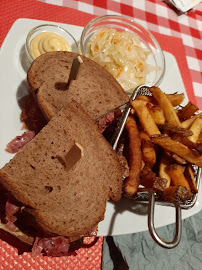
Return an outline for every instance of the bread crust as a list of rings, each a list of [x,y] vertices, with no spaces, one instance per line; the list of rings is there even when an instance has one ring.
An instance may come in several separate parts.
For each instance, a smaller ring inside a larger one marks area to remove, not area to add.
[[[24,233],[22,231],[18,231],[16,232],[9,230],[0,220],[0,229],[7,232],[15,237],[21,241],[29,245],[32,245],[34,242],[34,237]]]

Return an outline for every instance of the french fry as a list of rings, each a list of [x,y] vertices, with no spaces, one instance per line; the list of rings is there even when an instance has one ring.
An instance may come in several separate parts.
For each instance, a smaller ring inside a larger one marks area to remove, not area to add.
[[[164,130],[170,131],[172,133],[176,134],[180,134],[186,137],[193,135],[193,132],[190,130],[183,128],[179,126],[176,126],[166,123],[163,125],[159,125],[159,129],[160,128]]]
[[[129,140],[129,176],[125,179],[123,188],[123,192],[128,196],[130,197],[136,194],[140,183],[140,175],[142,163],[141,142],[139,136],[139,132],[136,123],[135,119],[131,116],[129,116],[126,122],[126,123],[125,127],[128,132]]]
[[[173,107],[175,107],[179,105],[183,102],[184,98],[185,98],[184,93],[179,94],[175,93],[173,94],[166,94],[167,97],[171,103]]]
[[[166,94],[167,97],[171,103],[173,107],[175,107],[179,105],[183,102],[184,98],[185,98],[184,93],[179,94],[175,93],[171,94]],[[137,95],[136,100],[141,100],[155,104],[157,104],[157,103],[153,96],[138,96]]]
[[[200,114],[197,114],[190,118],[182,122],[181,123],[181,127],[189,129],[192,124],[195,120],[197,118],[202,118],[202,113],[198,113]]]
[[[197,143],[198,144],[202,144],[202,132],[201,132],[198,138]]]
[[[153,97],[151,96],[147,96],[139,95],[141,96],[137,96],[135,100],[141,100],[147,102],[151,102],[152,104],[154,100],[155,101]]]
[[[199,110],[199,108],[191,102],[188,102],[187,105],[180,110],[179,109],[178,116],[181,119],[187,119],[194,115],[195,112]]]
[[[159,163],[159,177],[167,179],[167,183],[166,187],[167,189],[170,185],[171,179],[169,175],[166,170],[167,167],[172,164],[172,161],[170,157],[169,157],[165,154],[164,154]]]
[[[182,200],[180,201],[185,201],[190,197],[190,193],[185,187],[181,186],[171,186],[169,187],[163,191],[162,195],[162,199],[166,201],[177,201]]]
[[[159,125],[163,125],[165,122],[165,118],[163,112],[163,111],[159,105],[155,105],[151,103],[147,103],[147,107],[156,124]]]
[[[147,188],[152,188],[156,190],[157,192],[161,192],[163,191],[169,186],[168,179],[159,177],[156,176],[156,172],[155,174],[148,165],[145,165],[145,166],[141,172],[140,176],[141,178],[140,183]]]
[[[174,161],[181,165],[183,165],[187,164],[187,161],[184,159],[175,154],[170,152],[166,152]]]
[[[153,172],[151,168],[147,165],[145,165],[141,172],[140,177],[140,183],[147,188],[149,188],[153,187],[153,184],[156,177],[156,173]]]
[[[131,102],[132,106],[135,110],[136,113],[138,117],[142,127],[144,130],[149,136],[155,134],[160,134],[160,132],[149,111],[147,107],[147,102],[140,100],[135,100]]]
[[[191,189],[194,193],[198,193],[198,189],[197,188],[195,179],[194,172],[193,168],[191,164],[188,164],[185,169],[185,170],[184,174],[191,188]]]
[[[181,126],[180,121],[171,103],[167,97],[160,89],[161,88],[156,87],[152,87],[151,86],[150,91],[158,103],[161,107],[162,109],[167,123],[177,126]]]
[[[140,130],[139,133],[141,141],[143,140],[148,141],[152,142],[151,141],[150,137],[145,131],[141,130]]]
[[[191,149],[194,149],[198,151],[198,147],[197,143],[194,143],[187,138],[189,137],[182,136],[178,134],[179,135],[175,134],[177,135],[172,136],[172,139],[180,142],[186,146]]]
[[[198,166],[198,167],[202,167],[202,156],[200,156],[198,152],[189,148],[183,144],[177,141],[173,140],[169,137],[165,135],[154,135],[152,136],[151,137],[151,141],[155,144],[159,145],[160,146],[166,150],[171,152],[179,156],[192,164],[194,164]]]
[[[161,192],[165,190],[169,185],[168,181],[169,182],[166,178],[156,177],[153,183],[153,186],[152,186],[154,189],[155,190],[158,192]]]
[[[135,112],[134,108],[131,108],[130,113],[130,115],[134,115],[135,113]]]
[[[197,143],[197,150],[200,154],[201,156],[202,154],[202,143]]]
[[[149,136],[143,131],[140,131],[141,146],[142,150],[142,155],[143,161],[151,167],[156,163],[156,153],[154,147],[154,146],[151,141]]]
[[[194,143],[196,143],[199,137],[202,130],[202,118],[196,118],[189,129],[193,134],[192,135],[187,138]]]
[[[171,179],[171,184],[174,186],[183,186],[189,191],[191,191],[190,185],[189,184],[183,173],[183,171],[181,167],[182,166],[177,164],[173,164],[169,166],[168,166],[166,170],[167,170],[167,172]]]

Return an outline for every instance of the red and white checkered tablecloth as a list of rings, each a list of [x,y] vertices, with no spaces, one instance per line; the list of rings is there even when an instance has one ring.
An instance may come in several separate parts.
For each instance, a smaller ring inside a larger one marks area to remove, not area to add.
[[[202,54],[201,50],[202,46],[202,3],[198,4],[195,8],[191,10],[186,14],[179,16],[164,2],[160,0],[78,0],[80,1],[72,0],[37,0],[39,1],[47,3],[71,8],[98,16],[107,14],[126,15],[131,17],[151,31],[167,35],[177,37],[182,39],[185,49],[187,62],[191,75],[195,95],[197,98],[197,103],[200,109],[202,106]]]

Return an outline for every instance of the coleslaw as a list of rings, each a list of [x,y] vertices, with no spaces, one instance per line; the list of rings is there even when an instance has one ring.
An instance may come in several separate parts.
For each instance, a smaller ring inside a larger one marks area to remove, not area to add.
[[[147,64],[148,55],[152,53],[148,49],[143,47],[142,43],[138,37],[134,33],[127,31],[119,32],[115,29],[111,28],[102,28],[98,30],[97,34],[93,36],[89,43],[87,48],[89,52],[86,56],[97,62],[114,76],[126,92],[131,93],[137,86],[146,82],[146,76],[151,72],[158,69],[159,71],[159,67],[155,67]]]

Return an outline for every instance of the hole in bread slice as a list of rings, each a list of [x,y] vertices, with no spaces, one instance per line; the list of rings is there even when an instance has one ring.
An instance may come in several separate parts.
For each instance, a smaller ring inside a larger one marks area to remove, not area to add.
[[[53,191],[53,187],[51,186],[45,186],[45,190],[49,193]]]

